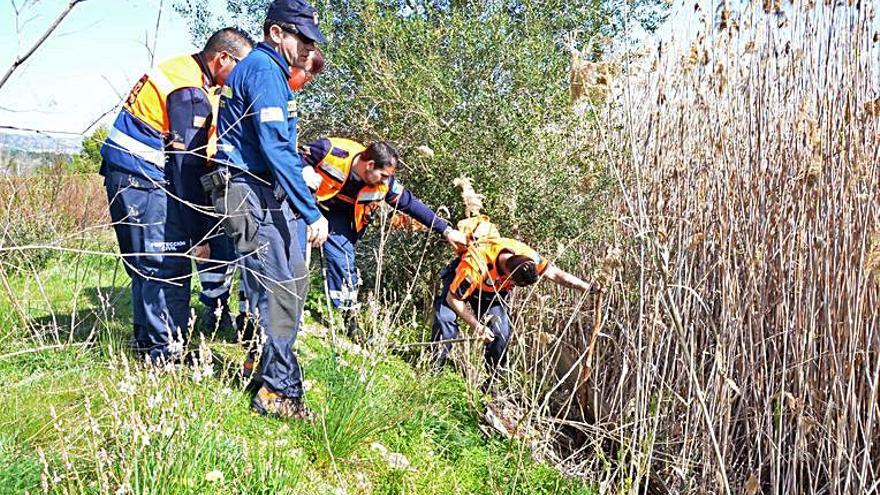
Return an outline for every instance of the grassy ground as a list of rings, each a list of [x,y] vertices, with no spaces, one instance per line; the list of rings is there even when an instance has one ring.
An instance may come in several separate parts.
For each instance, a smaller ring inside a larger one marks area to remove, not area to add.
[[[0,456],[0,493],[143,493],[158,494],[249,493],[378,493],[524,493],[537,494],[592,493],[589,487],[531,459],[531,452],[524,442],[485,437],[478,429],[478,399],[452,371],[434,377],[418,371],[393,355],[369,356],[345,352],[334,363],[326,332],[313,323],[296,345],[305,368],[308,403],[319,415],[314,423],[295,423],[255,416],[249,411],[249,396],[235,377],[242,351],[228,338],[205,338],[200,342],[213,356],[204,363],[162,371],[151,370],[132,360],[124,349],[130,312],[125,275],[112,258],[69,253],[52,259],[41,268],[24,269],[4,277],[0,313]]]

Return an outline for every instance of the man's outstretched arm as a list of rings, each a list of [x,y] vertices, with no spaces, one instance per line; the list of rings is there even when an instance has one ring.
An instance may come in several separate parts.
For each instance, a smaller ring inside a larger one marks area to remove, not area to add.
[[[389,183],[390,189],[384,201],[404,214],[410,216],[418,222],[442,235],[450,244],[454,248],[466,247],[466,238],[464,234],[456,229],[423,202],[410,191],[404,187],[392,177]]]
[[[588,291],[593,288],[593,284],[588,283],[576,276],[564,271],[553,265],[549,265],[542,275],[560,286],[561,286],[581,291]]]

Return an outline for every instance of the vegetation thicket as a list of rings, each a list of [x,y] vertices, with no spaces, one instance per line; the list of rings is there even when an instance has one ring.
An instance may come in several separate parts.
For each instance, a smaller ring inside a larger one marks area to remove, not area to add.
[[[453,179],[466,174],[485,197],[484,209],[507,235],[523,239],[569,271],[603,282],[604,293],[579,296],[546,283],[516,292],[510,302],[514,331],[508,365],[494,405],[513,424],[514,439],[486,438],[480,433],[482,363],[481,346],[465,342],[455,349],[455,371],[428,374],[427,324],[435,273],[451,254],[438,237],[391,230],[383,218],[363,244],[370,296],[364,300],[363,324],[372,339],[366,351],[343,339],[337,365],[327,329],[312,322],[299,342],[315,424],[289,423],[251,416],[234,372],[243,355],[231,335],[195,335],[191,344],[204,350],[202,363],[158,372],[130,362],[126,276],[112,254],[112,233],[103,226],[104,197],[69,191],[77,181],[61,179],[52,195],[52,175],[4,181],[0,215],[0,376],[7,385],[0,392],[0,486],[16,492],[85,493],[587,493],[872,493],[880,483],[878,417],[880,301],[880,112],[876,7],[872,2],[721,3],[714,9],[697,3],[693,38],[674,38],[649,51],[631,45],[634,24],[653,29],[665,10],[656,3],[529,1],[394,2],[371,0],[328,0],[317,3],[326,32],[328,69],[302,93],[302,140],[328,135],[397,141],[404,154],[403,183],[456,220],[464,213]],[[175,6],[188,17],[196,40],[224,20],[203,0],[181,0]],[[70,250],[51,260],[22,254],[31,238],[15,232],[37,219],[51,224],[37,239]],[[266,0],[225,1],[224,14],[257,32]],[[316,316],[325,302],[316,277],[306,306]]]
[[[691,39],[672,41],[640,57],[624,59],[613,102],[605,108],[586,138],[605,149],[609,170],[619,187],[613,196],[616,244],[622,248],[620,275],[607,293],[606,316],[585,401],[596,420],[583,427],[586,452],[624,453],[625,467],[602,457],[586,459],[584,470],[615,487],[650,475],[663,478],[674,493],[871,493],[878,484],[878,346],[880,189],[877,81],[880,38],[876,33],[876,2],[756,2],[745,4],[723,2],[716,10],[696,11],[700,33]],[[566,341],[583,356],[589,339],[575,330]]]

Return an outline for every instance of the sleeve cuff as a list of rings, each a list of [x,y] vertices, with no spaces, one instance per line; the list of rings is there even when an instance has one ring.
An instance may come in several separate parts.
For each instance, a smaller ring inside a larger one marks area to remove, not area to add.
[[[433,230],[438,233],[445,236],[447,230],[451,230],[452,228],[450,224],[445,220],[438,216],[435,216],[435,220],[432,226]]]
[[[315,211],[302,212],[303,218],[307,225],[311,225],[320,219],[321,215],[319,211],[315,210]]]

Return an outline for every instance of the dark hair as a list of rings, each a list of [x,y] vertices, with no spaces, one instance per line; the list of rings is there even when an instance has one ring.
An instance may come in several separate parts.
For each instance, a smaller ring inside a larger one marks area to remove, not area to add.
[[[227,27],[217,31],[210,37],[206,43],[202,53],[209,57],[222,51],[225,51],[240,59],[244,54],[245,50],[253,47],[255,43],[253,39],[244,31],[236,27]]]
[[[538,275],[535,261],[530,257],[522,255],[512,255],[506,262],[506,267],[509,271],[509,276],[515,285],[520,286],[527,286],[536,283],[538,279]]]
[[[376,168],[396,167],[400,162],[400,154],[390,143],[383,141],[371,143],[361,154],[364,160],[369,161],[374,161]]]

